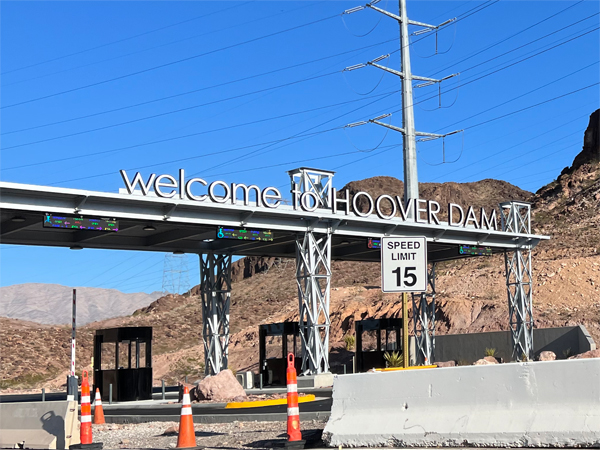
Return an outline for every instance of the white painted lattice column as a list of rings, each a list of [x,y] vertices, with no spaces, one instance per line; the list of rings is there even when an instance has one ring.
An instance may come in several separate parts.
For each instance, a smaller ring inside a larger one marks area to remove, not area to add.
[[[435,299],[436,291],[435,287],[436,275],[436,264],[432,263],[429,267],[428,274],[428,288],[427,292],[412,294],[413,310],[413,319],[416,354],[416,365],[428,365],[434,363],[435,337]]]
[[[200,289],[202,301],[204,354],[205,360],[205,375],[215,375],[228,367],[228,356],[230,308],[231,284],[231,255],[207,253],[200,256]]]
[[[309,229],[303,234],[298,236],[296,243],[296,276],[298,288],[299,306],[299,327],[302,344],[302,374],[315,374],[329,371],[329,360],[328,355],[330,319],[329,315],[331,270],[331,233],[318,235]]]
[[[512,356],[513,360],[533,359],[533,331],[532,284],[532,264],[531,257],[532,247],[529,240],[525,239],[521,246],[513,251],[505,251],[506,282],[509,307],[509,324],[513,349]],[[531,234],[531,205],[525,202],[511,201],[500,204],[502,223],[502,231],[524,234]]]

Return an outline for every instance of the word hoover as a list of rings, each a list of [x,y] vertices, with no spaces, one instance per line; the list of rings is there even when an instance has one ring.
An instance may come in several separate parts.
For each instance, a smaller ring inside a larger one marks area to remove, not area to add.
[[[283,203],[283,196],[276,187],[267,187],[262,189],[257,186],[217,181],[210,183],[201,178],[196,177],[186,180],[184,169],[180,169],[177,177],[167,174],[158,175],[151,173],[146,182],[138,171],[130,181],[125,170],[119,170],[129,195],[135,194],[136,188],[146,197],[152,190],[160,198],[176,198],[201,202],[208,200],[215,203],[243,204],[249,206],[253,195],[252,205],[258,207],[277,208]],[[442,214],[442,206],[434,200],[414,199],[404,202],[402,196],[383,194],[374,199],[368,192],[360,191],[351,196],[349,189],[339,191],[331,189],[328,209],[334,214],[353,215],[367,218],[375,213],[380,219],[387,220],[399,217],[401,221],[437,225],[443,224],[438,216]],[[448,219],[444,224],[454,227],[464,227],[491,230],[498,230],[496,210],[492,208],[489,214],[481,207],[478,215],[472,205],[465,209],[457,204],[448,202],[445,214]],[[324,201],[311,191],[302,192],[292,188],[292,209],[313,212],[320,208],[325,208]]]

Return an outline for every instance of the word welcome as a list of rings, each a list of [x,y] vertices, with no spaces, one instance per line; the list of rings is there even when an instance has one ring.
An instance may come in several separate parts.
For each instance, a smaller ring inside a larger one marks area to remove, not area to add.
[[[163,198],[176,198],[201,202],[208,200],[215,203],[229,203],[233,205],[242,203],[246,206],[252,204],[258,207],[275,208],[279,207],[283,201],[282,193],[275,187],[267,187],[262,189],[255,185],[217,181],[210,183],[201,178],[195,177],[186,180],[184,169],[180,169],[177,177],[167,174],[157,175],[152,172],[145,181],[138,171],[131,180],[125,170],[120,170],[127,191],[130,195],[135,193],[137,187],[144,197],[153,191],[156,196]],[[334,214],[354,215],[360,217],[368,217],[375,213],[380,219],[389,220],[398,216],[402,221],[438,225],[442,224],[438,216],[442,214],[442,206],[434,200],[412,199],[405,202],[402,196],[383,194],[374,199],[368,192],[360,191],[351,196],[349,189],[339,191],[331,189],[328,209]],[[496,210],[492,209],[488,215],[483,207],[476,214],[474,206],[469,206],[466,210],[456,203],[448,203],[446,210],[447,225],[454,227],[466,227],[491,230],[498,230]],[[302,192],[294,188],[290,191],[292,195],[292,206],[294,210],[313,212],[320,208],[325,208],[324,200],[312,191]]]

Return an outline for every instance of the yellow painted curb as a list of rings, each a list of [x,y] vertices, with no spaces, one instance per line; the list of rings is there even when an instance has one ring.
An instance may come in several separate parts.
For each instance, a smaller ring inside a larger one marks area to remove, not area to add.
[[[257,401],[235,402],[231,402],[226,405],[226,409],[243,408],[262,407],[266,406],[281,405],[287,405],[287,398],[283,398],[281,399],[265,400]],[[298,403],[311,402],[315,400],[315,395],[311,394],[307,395],[298,397]]]
[[[413,370],[422,369],[437,368],[437,365],[428,365],[426,366],[413,366],[406,368],[393,368],[375,369],[375,371],[380,372],[398,371],[405,370]]]

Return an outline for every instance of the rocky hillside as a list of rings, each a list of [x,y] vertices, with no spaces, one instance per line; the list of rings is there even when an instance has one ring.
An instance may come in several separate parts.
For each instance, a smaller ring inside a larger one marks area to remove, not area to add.
[[[553,239],[538,246],[534,253],[534,317],[536,327],[545,327],[584,324],[595,340],[600,343],[600,256],[598,239],[600,235],[600,171],[598,139],[598,112],[595,112],[586,133],[583,151],[556,180],[533,195],[501,181],[489,180],[464,184],[452,183],[423,185],[423,197],[445,202],[451,199],[460,203],[490,207],[507,198],[532,200],[536,231],[552,235]],[[298,312],[294,261],[271,258],[245,258],[234,263],[231,314],[230,366],[238,370],[256,370],[258,361],[257,324],[297,319]],[[154,373],[156,381],[163,379],[172,382],[186,376],[199,377],[203,370],[201,306],[196,289],[188,296],[170,296],[159,299],[128,317],[93,323],[81,328],[78,337],[78,360],[82,366],[91,358],[91,337],[94,329],[125,325],[154,326]],[[503,259],[499,255],[490,258],[463,260],[438,265],[436,328],[438,334],[506,330],[508,317]],[[25,386],[58,386],[63,383],[69,356],[69,327],[51,327],[0,318],[0,373],[2,388]],[[401,314],[400,298],[395,294],[383,294],[380,289],[380,268],[378,263],[356,263],[334,261],[333,266],[331,301],[331,365],[350,362],[351,354],[345,350],[343,340],[345,335],[353,332],[354,321],[366,318],[397,317]],[[377,177],[348,184],[352,193],[363,189],[374,195],[386,192],[402,192],[401,181],[387,177]]]
[[[8,286],[0,288],[0,316],[47,324],[70,324],[72,319],[72,287],[54,284],[32,283],[27,283]],[[150,303],[161,296],[158,291],[151,294],[141,293],[128,294],[112,289],[80,287],[77,290],[77,316],[79,324],[84,324],[94,321],[102,320],[112,317],[130,315],[137,309]]]
[[[584,134],[583,150],[575,157],[572,165],[564,169],[556,180],[543,187],[533,196],[534,224],[538,232],[552,235],[556,238],[542,245],[542,249],[552,249],[555,256],[595,255],[600,254],[600,110],[596,110],[590,117],[590,122]]]

